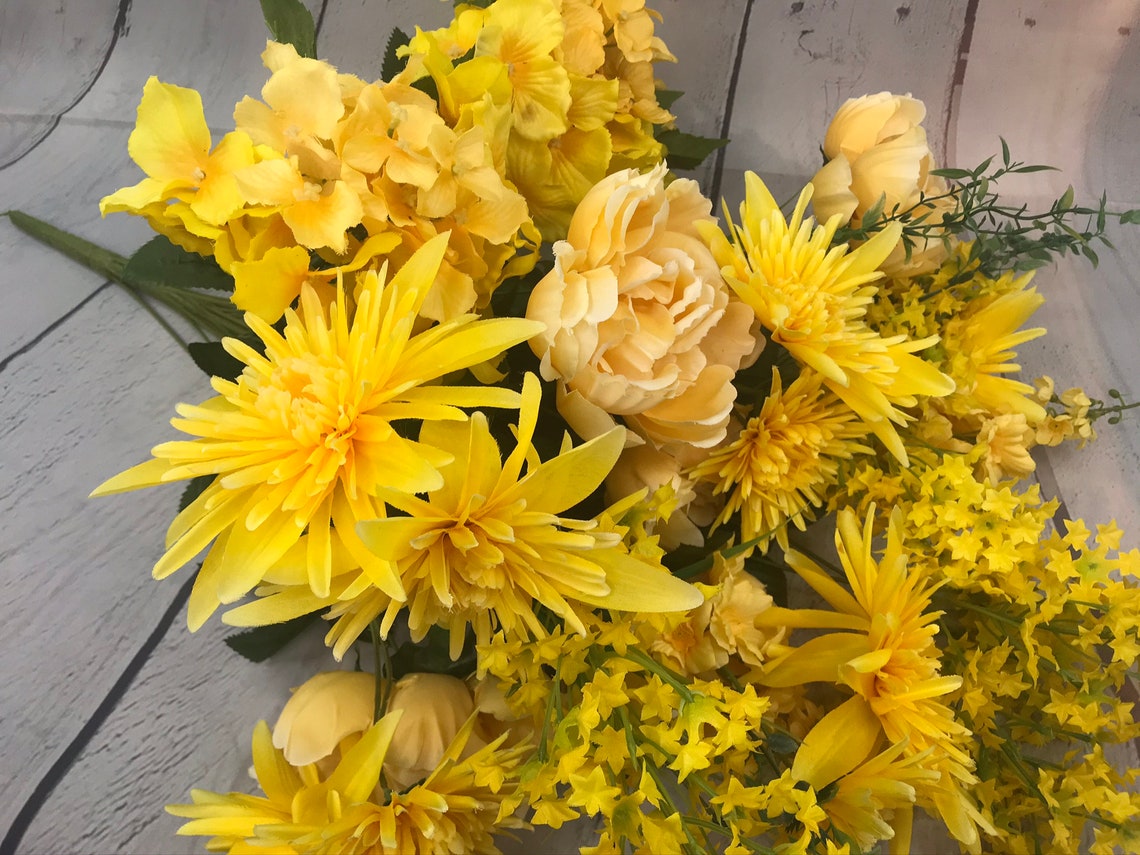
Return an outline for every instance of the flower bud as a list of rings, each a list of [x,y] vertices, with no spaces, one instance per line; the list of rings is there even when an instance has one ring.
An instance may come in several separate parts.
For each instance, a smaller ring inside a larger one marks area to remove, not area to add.
[[[387,711],[403,710],[404,714],[396,730],[384,762],[385,778],[391,787],[402,790],[408,789],[432,773],[441,761],[447,748],[475,709],[474,699],[466,683],[454,677],[438,674],[417,673],[404,676],[394,684]],[[466,754],[482,748],[481,741],[473,735],[466,747]]]
[[[824,151],[829,160],[813,177],[813,208],[818,220],[825,221],[838,214],[841,223],[861,222],[863,215],[882,199],[884,214],[912,209],[924,198],[946,194],[948,187],[941,178],[929,174],[936,165],[921,122],[925,115],[925,106],[918,99],[883,92],[848,101],[838,110],[825,136]],[[909,258],[901,242],[881,268],[891,275],[915,275],[936,269],[946,257],[946,249],[938,235],[914,245]],[[930,203],[925,223],[939,223],[953,207],[950,199]]]
[[[375,682],[372,674],[360,672],[335,671],[317,674],[295,690],[283,709],[273,730],[273,745],[284,753],[286,759],[292,766],[302,766],[319,762],[333,755],[344,738],[367,730],[373,724]]]

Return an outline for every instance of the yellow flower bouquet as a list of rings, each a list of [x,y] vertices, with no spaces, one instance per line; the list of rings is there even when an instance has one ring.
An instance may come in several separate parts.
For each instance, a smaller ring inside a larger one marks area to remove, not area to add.
[[[1125,550],[1116,523],[1069,520],[1033,480],[1033,447],[1086,442],[1135,406],[1114,389],[1103,399],[1018,378],[1017,347],[1045,333],[1027,324],[1046,298],[1032,286],[1033,270],[1068,252],[1095,261],[1108,219],[1140,224],[1140,212],[1075,205],[1070,192],[1041,212],[1002,202],[997,181],[1038,171],[1003,150],[974,169],[937,166],[918,98],[882,92],[843,103],[820,144],[824,160],[809,184],[783,204],[752,171],[720,220],[696,179],[678,176],[723,143],[680,132],[653,65],[675,60],[641,0],[498,0],[457,4],[447,27],[391,36],[381,79],[370,82],[318,59],[312,18],[296,0],[262,0],[274,37],[262,52],[266,85],[234,106],[233,129],[214,140],[198,92],[151,77],[144,86],[127,152],[146,177],[103,198],[101,212],[141,215],[160,236],[110,273],[124,285],[179,312],[204,340],[183,344],[209,376],[213,397],[175,406],[174,437],[94,489],[95,497],[181,482],[185,490],[152,575],[160,580],[199,560],[186,613],[191,632],[214,620],[240,628],[230,646],[254,660],[270,656],[306,627],[323,624],[329,661],[253,730],[251,793],[197,789],[167,809],[211,851],[242,853],[485,853],[540,828],[579,822],[581,853],[909,853],[917,821],[931,823],[965,852],[1135,851],[1140,844],[1139,770],[1114,766],[1103,748],[1140,737],[1132,702],[1140,645],[1140,550]],[[82,256],[67,236],[16,211],[17,226]],[[162,286],[173,268],[197,287]]]

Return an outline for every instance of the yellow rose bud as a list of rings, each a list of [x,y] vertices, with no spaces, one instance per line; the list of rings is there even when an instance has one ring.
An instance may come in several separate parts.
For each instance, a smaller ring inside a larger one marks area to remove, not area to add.
[[[829,161],[812,178],[814,213],[821,222],[838,215],[841,225],[849,222],[860,223],[864,214],[882,199],[884,214],[915,208],[924,197],[939,196],[947,192],[947,184],[940,178],[929,174],[936,166],[921,122],[925,115],[925,106],[918,99],[882,92],[848,101],[838,110],[825,136],[824,152]],[[946,246],[935,236],[913,246],[909,258],[901,242],[880,267],[890,275],[915,275],[936,269],[946,257]],[[930,204],[926,222],[937,223],[954,207],[951,199],[940,199]]]
[[[384,774],[389,786],[402,790],[408,789],[432,773],[441,761],[447,748],[475,709],[474,697],[465,682],[454,677],[438,674],[416,673],[407,675],[395,683],[388,704],[388,713],[399,709],[404,711],[385,758]],[[483,742],[473,735],[467,744],[465,753],[469,754],[482,747]]]
[[[284,752],[286,760],[295,767],[319,762],[333,755],[344,738],[367,730],[373,724],[375,682],[372,674],[360,672],[335,671],[317,674],[295,690],[283,709],[273,730],[273,745]]]

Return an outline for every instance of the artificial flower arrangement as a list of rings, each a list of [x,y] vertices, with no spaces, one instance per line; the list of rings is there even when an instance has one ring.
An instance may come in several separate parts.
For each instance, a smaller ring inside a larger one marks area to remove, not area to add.
[[[1116,525],[1053,520],[1058,505],[1031,483],[1033,446],[1093,439],[1096,419],[1117,420],[1133,404],[1016,380],[1015,347],[1045,332],[1025,325],[1044,299],[1031,285],[1032,269],[1067,251],[1095,257],[1107,217],[1140,223],[1139,213],[1074,206],[1070,194],[1039,214],[1003,204],[992,187],[1003,175],[1037,170],[1003,154],[973,170],[935,168],[917,99],[880,92],[842,105],[823,140],[824,165],[786,212],[751,172],[739,214],[718,222],[695,181],[672,175],[718,145],[677,131],[652,65],[673,58],[638,0],[501,0],[457,4],[449,27],[392,36],[382,81],[366,82],[315,58],[311,20],[297,2],[263,2],[280,37],[265,48],[266,86],[234,108],[235,130],[213,142],[196,91],[149,79],[128,150],[147,177],[104,198],[101,210],[144,216],[160,236],[129,260],[102,255],[14,211],[12,220],[182,314],[206,340],[186,345],[217,395],[176,409],[178,438],[95,489],[95,496],[188,481],[153,575],[163,579],[203,554],[187,610],[191,631],[214,617],[248,630],[231,640],[236,651],[264,657],[322,618],[336,669],[305,676],[275,722],[252,733],[257,795],[193,790],[190,802],[167,807],[214,852],[495,852],[495,836],[592,817],[590,853],[861,853],[886,840],[892,852],[908,852],[916,808],[938,820],[965,851],[1072,851],[1084,836],[1093,853],[1140,847],[1136,771],[1114,768],[1102,748],[1140,735],[1122,688],[1137,675],[1140,551],[1120,552]],[[834,552],[803,536],[812,520],[834,530]]]

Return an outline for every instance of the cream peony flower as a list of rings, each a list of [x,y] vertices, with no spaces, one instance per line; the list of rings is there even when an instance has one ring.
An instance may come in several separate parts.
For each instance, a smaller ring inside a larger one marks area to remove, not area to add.
[[[911,97],[882,92],[847,101],[837,112],[825,136],[824,153],[829,160],[812,179],[814,212],[821,222],[839,214],[842,223],[859,222],[866,211],[884,197],[884,212],[908,210],[918,204],[922,198],[943,195],[949,188],[944,179],[929,174],[936,166],[921,123],[926,111],[922,102]],[[936,269],[946,257],[946,249],[941,240],[931,239],[913,247],[909,260],[901,242],[880,267],[890,275],[916,275]],[[951,199],[939,199],[929,205],[928,222],[939,222],[955,207]]]
[[[719,273],[718,264],[698,236],[696,222],[710,220],[711,205],[692,180],[680,179],[665,187],[666,164],[662,163],[644,175],[628,169],[603,179],[587,193],[573,215],[567,240],[554,243],[555,267],[532,291],[526,317],[543,322],[547,329],[530,340],[545,380],[559,379],[570,394],[562,394],[563,413],[574,427],[604,414],[621,415],[635,431],[659,444],[673,442],[709,447],[722,440],[736,394],[731,382],[739,366],[757,350],[751,310],[732,295]]]

